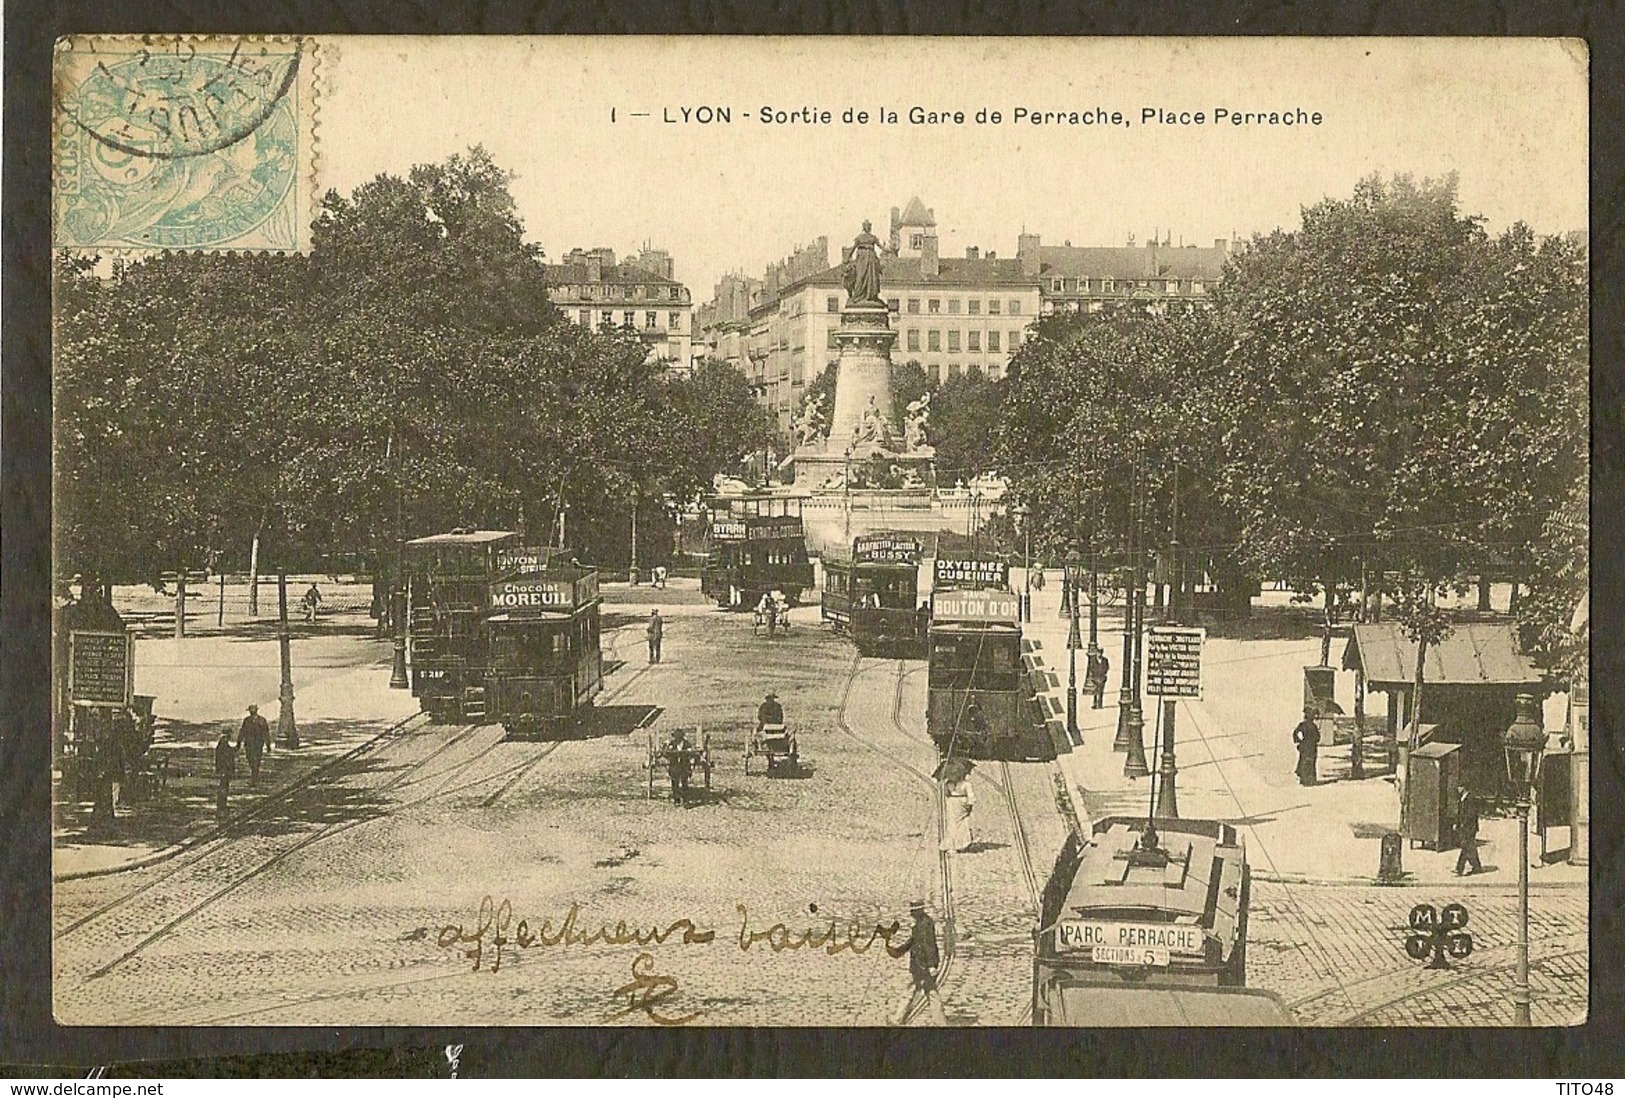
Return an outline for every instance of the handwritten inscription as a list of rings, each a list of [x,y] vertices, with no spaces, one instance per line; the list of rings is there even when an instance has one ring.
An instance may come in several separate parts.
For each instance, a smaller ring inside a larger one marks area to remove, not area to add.
[[[495,901],[489,894],[482,899],[474,927],[450,923],[441,928],[436,939],[440,948],[459,950],[472,964],[471,971],[500,972],[505,953],[536,948],[596,948],[630,946],[644,948],[669,942],[681,945],[710,945],[716,938],[716,931],[684,916],[656,926],[631,926],[624,920],[589,928],[582,919],[580,905],[573,902],[560,920],[549,916],[533,927],[528,919],[515,919],[511,900]],[[895,959],[907,952],[906,936],[902,947],[892,943],[902,932],[899,920],[867,926],[860,920],[831,918],[817,926],[794,930],[781,921],[765,927],[753,926],[747,906],[738,903],[739,926],[735,940],[740,951],[795,952],[864,955],[879,941],[884,942],[887,953]]]
[[[632,966],[633,980],[613,993],[615,998],[626,997],[628,1005],[606,1016],[605,1022],[614,1021],[636,1012],[641,1012],[657,1024],[667,1026],[683,1025],[699,1017],[704,1011],[694,1011],[675,1017],[661,1013],[657,1008],[678,991],[678,982],[674,978],[653,973],[654,960],[652,955],[646,952],[635,957]]]

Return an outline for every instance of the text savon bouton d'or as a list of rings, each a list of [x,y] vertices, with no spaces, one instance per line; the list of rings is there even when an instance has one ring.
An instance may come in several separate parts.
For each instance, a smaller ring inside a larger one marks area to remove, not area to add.
[[[657,111],[610,108],[610,121],[652,119],[670,125],[730,125],[738,122],[779,127],[853,125],[1116,127],[1228,127],[1232,128],[1319,127],[1327,120],[1323,111],[1296,105],[1213,106],[1204,108],[1145,106],[1135,109],[1117,109],[1100,106],[1054,107],[1025,106],[972,108],[911,106],[843,107],[762,105],[756,108],[737,110],[729,105],[667,105]]]
[[[441,949],[460,951],[472,964],[472,971],[500,972],[505,953],[541,948],[597,949],[630,946],[642,948],[670,943],[683,946],[710,945],[717,940],[717,931],[684,916],[649,925],[630,925],[623,919],[612,925],[583,917],[579,903],[571,903],[562,916],[544,916],[537,924],[526,918],[515,919],[513,905],[508,898],[496,903],[489,894],[482,899],[473,927],[451,922],[441,927],[435,940]],[[804,929],[792,929],[781,921],[765,927],[753,924],[747,906],[737,903],[738,934],[723,940],[746,952],[758,949],[773,953],[787,952],[835,956],[845,953],[865,955],[879,940],[890,957],[899,958],[908,951],[908,937],[899,920],[866,926],[858,919],[825,918]],[[816,904],[809,909],[816,916]]]

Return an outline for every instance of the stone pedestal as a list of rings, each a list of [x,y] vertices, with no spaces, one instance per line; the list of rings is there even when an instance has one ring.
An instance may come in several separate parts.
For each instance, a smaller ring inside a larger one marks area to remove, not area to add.
[[[841,314],[842,326],[833,333],[838,347],[838,372],[827,449],[843,453],[863,427],[865,415],[871,407],[879,408],[900,448],[900,428],[892,420],[891,349],[898,336],[889,326],[889,312],[884,305],[849,305]]]

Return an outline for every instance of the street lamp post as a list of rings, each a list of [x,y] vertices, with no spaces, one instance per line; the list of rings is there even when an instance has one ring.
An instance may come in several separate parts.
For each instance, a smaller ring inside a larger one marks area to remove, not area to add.
[[[1030,512],[1024,504],[1018,502],[1011,510],[1011,515],[1021,526],[1024,537],[1024,581],[1021,620],[1028,622],[1032,621],[1031,604],[1031,572],[1032,568],[1030,526],[1027,520]]]
[[[291,652],[289,622],[287,607],[287,577],[285,569],[278,568],[278,602],[279,616],[278,637],[280,670],[279,709],[277,731],[285,747],[292,749],[299,746],[294,707],[295,699],[291,677]]]
[[[1067,729],[1069,737],[1074,744],[1082,744],[1077,715],[1077,651],[1079,647],[1079,629],[1078,584],[1080,560],[1075,550],[1067,555],[1063,584],[1063,591],[1067,599],[1069,611],[1067,712]]]
[[[407,689],[409,685],[407,670],[407,590],[404,561],[405,528],[404,523],[404,449],[399,430],[395,434],[397,487],[396,510],[396,542],[394,588],[392,595],[393,639],[393,655],[391,676],[388,684],[390,689]]]
[[[1535,787],[1539,776],[1546,738],[1540,724],[1538,703],[1532,694],[1522,693],[1516,698],[1516,714],[1503,739],[1509,783],[1515,796],[1519,830],[1519,917],[1514,996],[1515,1025],[1526,1027],[1531,1025],[1528,960],[1529,948],[1529,861],[1528,818]]]

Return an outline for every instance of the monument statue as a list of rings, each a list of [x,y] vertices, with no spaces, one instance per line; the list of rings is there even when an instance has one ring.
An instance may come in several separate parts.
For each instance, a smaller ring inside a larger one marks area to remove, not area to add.
[[[880,259],[877,251],[880,241],[871,231],[871,221],[865,220],[861,231],[855,239],[849,253],[845,268],[845,285],[848,296],[848,305],[885,305],[880,296]]]
[[[929,417],[931,397],[930,391],[908,405],[905,421],[905,441],[909,449],[918,449],[926,445],[926,429]]]
[[[799,446],[809,446],[819,439],[824,430],[823,417],[823,396],[815,394],[805,401],[801,415],[794,426]]]
[[[884,446],[890,446],[892,439],[891,425],[877,403],[875,397],[871,394],[868,405],[862,414],[861,420],[854,430],[854,443],[872,442]]]

